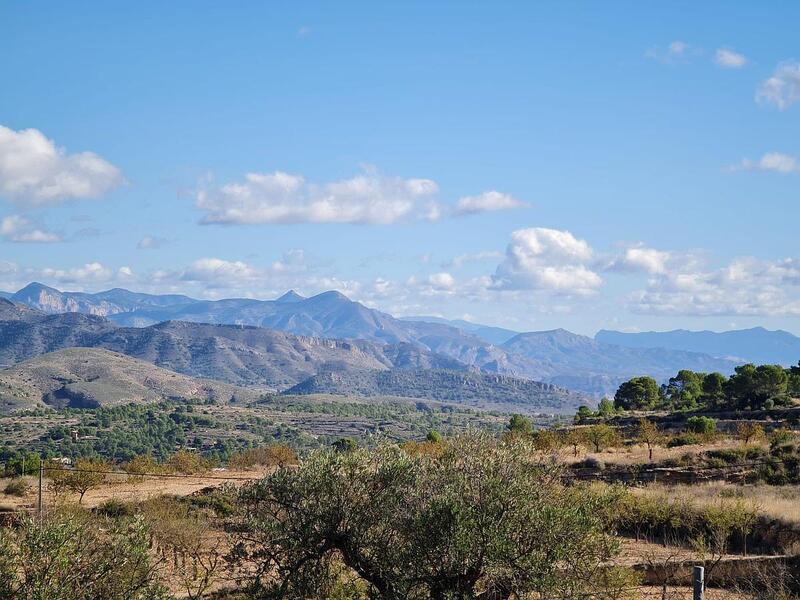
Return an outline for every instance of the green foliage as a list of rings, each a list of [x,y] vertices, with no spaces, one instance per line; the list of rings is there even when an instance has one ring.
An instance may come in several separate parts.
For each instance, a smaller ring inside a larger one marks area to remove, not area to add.
[[[692,433],[683,433],[671,437],[665,446],[668,448],[680,447],[690,445],[698,445],[704,443],[704,438],[700,435]]]
[[[597,414],[602,417],[607,418],[613,416],[616,412],[613,402],[609,398],[605,397],[599,401],[598,407]]]
[[[349,453],[354,451],[358,449],[358,443],[354,439],[347,437],[343,437],[335,441],[332,446],[335,451],[339,453]]]
[[[686,432],[702,435],[708,435],[716,432],[716,421],[710,417],[704,416],[691,416],[686,421],[684,428]]]
[[[582,434],[585,441],[593,448],[595,452],[600,452],[604,449],[621,444],[622,440],[621,436],[617,429],[607,424],[596,424],[582,429]]]
[[[154,600],[168,597],[166,591],[155,579],[155,574],[148,550],[148,532],[141,518],[100,525],[84,515],[51,516],[40,525],[27,518],[14,528],[0,528],[0,598],[48,600]]]
[[[438,444],[442,443],[443,439],[442,435],[439,431],[435,430],[431,430],[426,437],[426,441],[431,443]]]
[[[530,419],[520,414],[513,414],[509,421],[508,428],[510,433],[518,435],[524,435],[528,436],[532,434],[533,430],[533,425]]]
[[[684,410],[696,408],[703,395],[703,384],[707,374],[694,372],[689,370],[680,370],[675,377],[670,378],[665,390],[665,398],[673,410]]]
[[[315,451],[296,470],[282,470],[242,489],[240,500],[240,524],[234,555],[257,563],[247,593],[252,597],[324,597],[342,574],[342,563],[364,583],[369,598],[475,598],[482,589],[501,597],[525,597],[534,590],[545,597],[575,597],[594,593],[600,584],[589,575],[609,558],[610,546],[605,516],[618,495],[592,493],[585,486],[563,486],[557,465],[539,462],[527,438],[509,435],[502,443],[483,435],[473,434],[446,440],[438,454],[411,455],[394,446],[382,445],[373,451],[361,449],[346,453]]]
[[[762,408],[767,401],[771,400],[776,403],[783,403],[788,390],[789,376],[786,370],[778,365],[760,365],[746,364],[735,368],[735,373],[728,381],[725,389],[729,404],[736,408],[748,408],[755,409]]]
[[[660,392],[658,384],[653,377],[644,376],[640,377],[635,377],[628,381],[621,384],[615,395],[614,402],[614,406],[619,409],[626,410],[640,410],[651,409],[656,406],[660,399]]]
[[[588,406],[584,405],[580,405],[577,411],[574,419],[576,423],[581,423],[586,421],[590,418],[595,416],[595,412]]]

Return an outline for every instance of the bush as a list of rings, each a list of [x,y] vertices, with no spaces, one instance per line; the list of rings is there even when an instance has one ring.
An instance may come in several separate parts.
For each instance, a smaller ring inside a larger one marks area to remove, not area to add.
[[[692,416],[687,419],[684,428],[687,432],[705,435],[713,434],[716,430],[716,421],[710,417],[702,416]]]
[[[682,447],[682,446],[702,444],[704,440],[698,435],[690,433],[684,433],[673,436],[666,444],[667,448]]]
[[[4,487],[4,494],[19,497],[25,497],[28,493],[31,487],[23,478],[14,478]]]
[[[100,598],[107,600],[154,600],[167,598],[166,590],[156,581],[157,572],[152,563],[148,551],[148,531],[141,519],[100,524],[87,515],[77,513],[66,516],[57,514],[47,518],[40,525],[25,517],[16,528],[0,528],[0,598],[31,599],[77,599]]]
[[[298,460],[297,455],[292,448],[285,444],[276,443],[265,446],[246,450],[235,454],[231,456],[228,462],[229,469],[244,470],[257,466],[268,467],[280,467],[297,464]]]
[[[95,510],[96,513],[105,516],[113,518],[128,517],[133,516],[135,512],[134,507],[130,504],[115,498],[110,498],[98,506]]]

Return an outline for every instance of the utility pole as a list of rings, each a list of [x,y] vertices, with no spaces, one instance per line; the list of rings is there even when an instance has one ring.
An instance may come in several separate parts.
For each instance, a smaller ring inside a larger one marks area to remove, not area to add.
[[[704,600],[704,567],[700,566],[693,566],[693,600]]]
[[[44,465],[43,461],[40,456],[39,478],[38,481],[38,497],[37,506],[39,523],[41,524],[43,515],[43,501],[42,497],[43,491],[43,477]]]

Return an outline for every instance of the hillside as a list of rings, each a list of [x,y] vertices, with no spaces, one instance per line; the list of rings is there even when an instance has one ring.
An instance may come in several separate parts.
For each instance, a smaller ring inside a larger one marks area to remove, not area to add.
[[[632,348],[655,347],[704,353],[721,357],[731,357],[742,362],[751,362],[759,364],[780,364],[786,366],[796,364],[800,359],[800,338],[786,331],[780,330],[772,331],[759,327],[754,328],[722,332],[677,330],[658,332],[625,333],[616,331],[600,330],[595,337],[597,341],[615,344]]]
[[[361,397],[392,396],[427,399],[508,410],[519,410],[573,414],[578,406],[590,402],[585,396],[549,384],[501,375],[477,372],[463,372],[443,370],[391,370],[393,371],[329,372],[316,375],[285,391],[284,394],[330,394]]]
[[[190,399],[243,402],[256,399],[256,392],[216,381],[191,378],[163,369],[144,361],[106,350],[93,348],[71,348],[50,353],[23,362],[0,372],[0,413],[47,405],[52,407],[93,408],[123,404],[175,399]]]
[[[404,368],[467,368],[456,361],[409,344],[387,345],[361,341],[332,340],[294,335],[265,328],[180,322],[168,322],[144,328],[118,327],[103,317],[73,313],[48,315],[4,302],[0,306],[0,365],[9,365],[63,348],[76,347],[103,348],[138,358],[186,375],[216,379],[230,383],[272,389],[284,389],[322,371]]]

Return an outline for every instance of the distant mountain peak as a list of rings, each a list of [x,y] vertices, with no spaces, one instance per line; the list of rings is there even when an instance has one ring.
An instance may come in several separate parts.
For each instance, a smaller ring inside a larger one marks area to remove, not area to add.
[[[293,289],[288,291],[277,299],[276,298],[275,302],[284,304],[300,302],[306,299],[305,297],[299,294]]]
[[[46,285],[39,282],[32,282],[27,285],[18,291],[13,295],[20,296],[31,294],[37,294],[43,291],[55,294],[62,294],[59,290]]]

